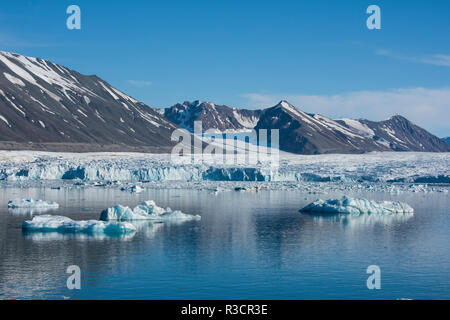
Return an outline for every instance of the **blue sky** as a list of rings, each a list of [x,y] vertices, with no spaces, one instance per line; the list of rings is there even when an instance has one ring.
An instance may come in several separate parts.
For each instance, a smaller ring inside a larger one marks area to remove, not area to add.
[[[211,1],[136,1],[46,1],[10,1],[0,7],[0,49],[47,59],[86,74],[96,74],[117,88],[154,107],[166,107],[182,101],[200,99],[233,106],[253,108],[269,106],[284,98],[305,111],[321,113],[336,118],[343,117],[366,118],[381,120],[397,113],[404,115],[437,135],[445,136],[450,134],[450,1],[361,1],[357,0],[339,1],[250,1]],[[81,7],[82,30],[68,30],[66,26],[66,8],[73,3]],[[366,26],[366,7],[376,3],[381,9],[381,30],[369,30]]]

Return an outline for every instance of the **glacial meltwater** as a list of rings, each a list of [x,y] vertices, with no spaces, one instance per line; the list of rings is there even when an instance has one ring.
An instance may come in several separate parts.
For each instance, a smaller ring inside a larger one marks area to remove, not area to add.
[[[146,188],[142,193],[133,193],[114,188],[89,186],[54,189],[47,187],[1,187],[0,204],[0,299],[355,299],[450,299],[450,199],[448,193],[438,192],[423,193],[405,192],[398,194],[352,190],[345,195],[374,200],[403,201],[414,208],[414,216],[376,216],[322,215],[302,214],[298,210],[317,199],[335,199],[344,195],[340,190],[325,194],[306,193],[298,190],[235,191],[213,192],[196,189]],[[103,209],[118,204],[134,207],[145,200],[154,200],[159,206],[201,216],[201,220],[156,222],[135,222],[137,232],[121,235],[27,232],[22,230],[22,222],[37,214],[54,214],[77,220],[98,219]],[[17,198],[40,199],[57,202],[60,206],[44,213],[18,209],[7,209],[8,200]],[[81,290],[69,290],[67,286],[67,268],[72,265],[79,266],[81,273]],[[367,268],[372,265],[380,266],[381,274],[381,289],[369,290],[367,286]]]

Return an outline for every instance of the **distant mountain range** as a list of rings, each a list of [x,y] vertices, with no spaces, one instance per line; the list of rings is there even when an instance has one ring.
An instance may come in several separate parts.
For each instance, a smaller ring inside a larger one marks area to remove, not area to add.
[[[177,104],[169,108],[164,109],[161,113],[169,120],[181,127],[193,132],[194,121],[202,121],[202,127],[204,130],[213,129],[220,131],[238,131],[251,129],[256,126],[262,111],[260,110],[250,110],[234,108],[222,105],[220,106],[209,102],[196,101],[192,102],[185,102],[182,104]]]
[[[380,122],[346,119],[333,120],[322,115],[305,113],[283,100],[274,107],[261,110],[246,110],[200,101],[186,102],[164,109],[153,109],[116,89],[96,76],[87,76],[48,61],[0,51],[0,150],[25,149],[60,151],[115,151],[170,152],[175,143],[170,138],[173,131],[180,127],[192,132],[195,121],[202,121],[203,130],[229,131],[236,132],[254,129],[280,129],[280,150],[302,154],[345,153],[361,153],[371,151],[405,151],[450,152],[450,145],[399,115]]]
[[[371,151],[407,151],[446,152],[450,151],[449,145],[443,141],[399,115],[394,116],[388,120],[377,122],[362,119],[358,120],[348,119],[333,120],[325,116],[303,112],[286,101],[282,101],[273,107],[261,110],[248,110],[232,108],[227,106],[218,106],[208,102],[196,101],[192,103],[186,102],[165,109],[161,112],[167,119],[188,130],[192,131],[194,121],[202,121],[203,129],[217,129],[221,131],[243,131],[251,129],[280,129],[280,149],[289,152],[303,154],[344,153],[361,153]]]

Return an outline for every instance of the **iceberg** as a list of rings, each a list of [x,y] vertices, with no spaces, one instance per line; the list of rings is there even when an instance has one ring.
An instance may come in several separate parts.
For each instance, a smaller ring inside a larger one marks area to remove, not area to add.
[[[105,221],[109,221],[113,220],[118,221],[149,220],[157,221],[194,220],[199,220],[202,218],[198,215],[194,215],[186,214],[180,211],[173,211],[169,208],[165,209],[157,206],[153,200],[149,200],[144,202],[132,209],[126,206],[118,205],[108,208],[102,211],[100,216],[100,220]]]
[[[125,222],[107,222],[94,220],[76,221],[64,216],[44,215],[36,216],[30,221],[24,221],[22,225],[22,230],[30,232],[46,232],[69,233],[105,234],[110,235],[117,235],[131,233],[136,231],[136,228],[133,224]]]
[[[121,188],[122,191],[128,191],[132,193],[141,193],[144,189],[141,187],[137,185],[133,185],[135,186],[127,187],[129,188],[125,187]]]
[[[39,209],[43,209],[58,208],[59,204],[55,202],[51,201],[38,200],[28,199],[16,199],[14,200],[9,200],[8,204],[8,208],[20,208]]]
[[[350,198],[345,196],[341,199],[325,200],[319,199],[300,210],[302,213],[317,213],[340,214],[411,214],[415,211],[409,205],[401,202],[379,201],[368,200],[361,198]]]

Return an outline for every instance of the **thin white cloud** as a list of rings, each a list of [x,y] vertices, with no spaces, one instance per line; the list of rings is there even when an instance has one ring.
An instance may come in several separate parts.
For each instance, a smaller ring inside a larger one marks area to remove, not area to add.
[[[407,56],[394,53],[388,50],[383,49],[375,50],[375,54],[390,57],[397,59],[404,60],[417,63],[421,63],[434,65],[441,66],[450,67],[450,55],[444,54],[435,54],[421,57]]]
[[[50,47],[55,46],[55,44],[45,43],[37,43],[35,40],[31,41],[13,36],[9,34],[5,33],[1,32],[3,33],[0,33],[0,45],[3,49],[1,50],[5,50],[5,48],[31,48]]]
[[[444,66],[450,67],[450,55],[437,54],[436,55],[432,55],[432,56],[427,58],[423,58],[420,60],[421,62],[435,65]]]
[[[444,136],[450,135],[450,87],[434,89],[420,88],[395,89],[384,91],[358,91],[334,95],[275,94],[271,95],[252,93],[244,95],[248,105],[254,108],[263,108],[275,105],[281,100],[286,100],[305,112],[318,113],[334,118],[346,117],[351,118],[364,118],[377,121],[386,119],[398,113],[433,133]]]
[[[133,86],[138,87],[148,87],[152,85],[152,82],[150,81],[134,80],[127,80],[127,84],[128,83]]]

